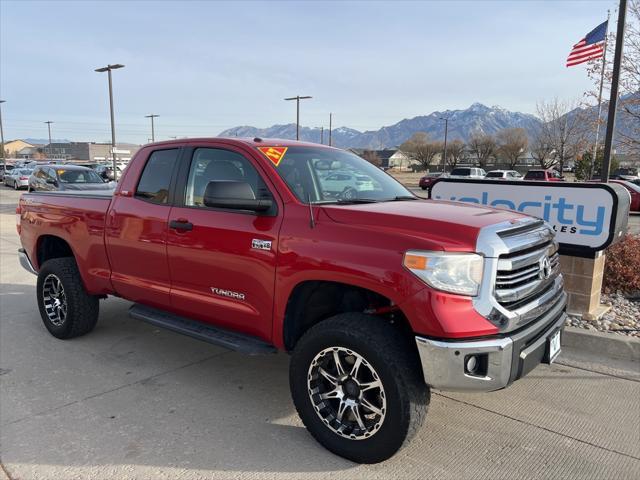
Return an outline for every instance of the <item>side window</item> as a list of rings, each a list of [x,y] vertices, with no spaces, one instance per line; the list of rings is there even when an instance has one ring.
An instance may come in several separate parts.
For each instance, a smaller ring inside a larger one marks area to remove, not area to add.
[[[271,194],[259,174],[247,159],[240,154],[227,150],[211,148],[197,148],[193,155],[186,187],[185,206],[204,207],[204,194],[209,182],[214,181],[231,181],[248,183],[252,189],[256,198],[271,198]]]
[[[168,202],[169,188],[172,174],[178,155],[178,149],[170,149],[168,150],[160,150],[152,152],[146,164],[139,181],[135,196],[154,203],[165,204]]]

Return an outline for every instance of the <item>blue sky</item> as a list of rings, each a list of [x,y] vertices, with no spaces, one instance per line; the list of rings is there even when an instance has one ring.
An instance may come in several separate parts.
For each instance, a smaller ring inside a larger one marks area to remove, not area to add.
[[[33,137],[46,138],[46,120],[51,120],[54,138],[102,141],[110,140],[106,74],[94,73],[94,68],[118,62],[127,66],[114,72],[117,141],[144,143],[150,135],[147,113],[156,113],[156,140],[177,136],[208,136],[235,125],[267,126],[295,121],[295,104],[281,99],[298,94],[314,96],[301,105],[301,124],[328,127],[328,112],[334,112],[334,127],[344,125],[364,131],[437,110],[465,108],[475,101],[535,114],[535,103],[541,99],[579,97],[591,85],[583,65],[567,69],[564,63],[571,46],[606,17],[607,8],[615,9],[616,1],[569,1],[325,2],[101,1],[27,1],[3,0],[0,4],[0,97],[8,102],[2,105],[6,138]]]

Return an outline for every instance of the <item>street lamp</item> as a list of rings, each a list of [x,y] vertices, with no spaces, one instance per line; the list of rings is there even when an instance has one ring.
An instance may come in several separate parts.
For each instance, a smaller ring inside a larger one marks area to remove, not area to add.
[[[51,158],[52,147],[51,146],[52,141],[51,138],[51,127],[50,125],[55,122],[49,121],[43,122],[48,125],[48,133],[49,143],[48,147],[49,153],[49,157]]]
[[[112,76],[111,71],[117,69],[125,67],[121,64],[116,64],[112,65],[108,65],[105,67],[95,69],[95,71],[100,73],[107,72],[108,74],[109,95],[110,109],[111,132],[112,142],[112,153],[113,167],[114,181],[117,180],[117,168],[116,151],[115,153],[116,146],[115,137],[114,114],[113,102],[112,85]]]
[[[296,140],[299,140],[299,108],[300,100],[303,99],[310,99],[313,97],[309,96],[296,96],[283,99],[287,101],[296,100]]]
[[[0,100],[0,151],[2,155],[4,170],[3,174],[6,174],[6,160],[4,146],[4,138],[2,121],[1,108],[1,104],[7,102],[4,100]]]
[[[156,114],[148,114],[150,115],[146,115],[145,118],[150,118],[151,120],[151,136],[152,134],[151,141],[154,142],[155,142],[154,122],[154,118],[156,118],[160,116]]]
[[[444,120],[445,124],[444,144],[443,159],[443,172],[444,174],[446,170],[447,148],[448,125],[448,118],[443,117],[439,117],[440,120]]]

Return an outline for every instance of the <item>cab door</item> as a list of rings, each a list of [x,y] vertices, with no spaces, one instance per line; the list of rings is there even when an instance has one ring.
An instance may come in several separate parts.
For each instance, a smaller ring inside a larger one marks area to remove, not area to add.
[[[167,237],[167,252],[171,278],[171,309],[185,316],[249,334],[270,341],[271,331],[278,233],[282,216],[282,204],[253,158],[236,147],[208,144],[190,149],[183,160],[178,178],[177,197],[169,216],[169,227]],[[232,181],[249,183],[257,198],[272,198],[274,203],[272,210],[264,213],[208,207],[204,205],[204,192],[209,181]]]
[[[171,187],[173,177],[177,168],[180,148],[151,150],[141,171],[129,172],[135,176],[140,175],[137,185],[132,185],[131,189],[114,196],[106,221],[106,244],[112,271],[111,281],[116,291],[122,296],[132,301],[159,308],[166,309],[170,308],[170,279],[166,248],[168,221],[173,193]]]

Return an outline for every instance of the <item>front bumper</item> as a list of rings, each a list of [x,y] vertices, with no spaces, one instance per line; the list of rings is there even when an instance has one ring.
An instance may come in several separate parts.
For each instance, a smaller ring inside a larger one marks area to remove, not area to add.
[[[548,356],[548,339],[559,330],[562,330],[566,317],[566,294],[563,292],[555,305],[533,324],[519,331],[499,337],[488,339],[453,342],[416,337],[416,341],[421,361],[425,382],[433,388],[448,391],[491,391],[504,388],[514,381],[526,375]],[[465,371],[465,361],[471,355],[475,355],[484,360],[482,375],[473,375]]]

